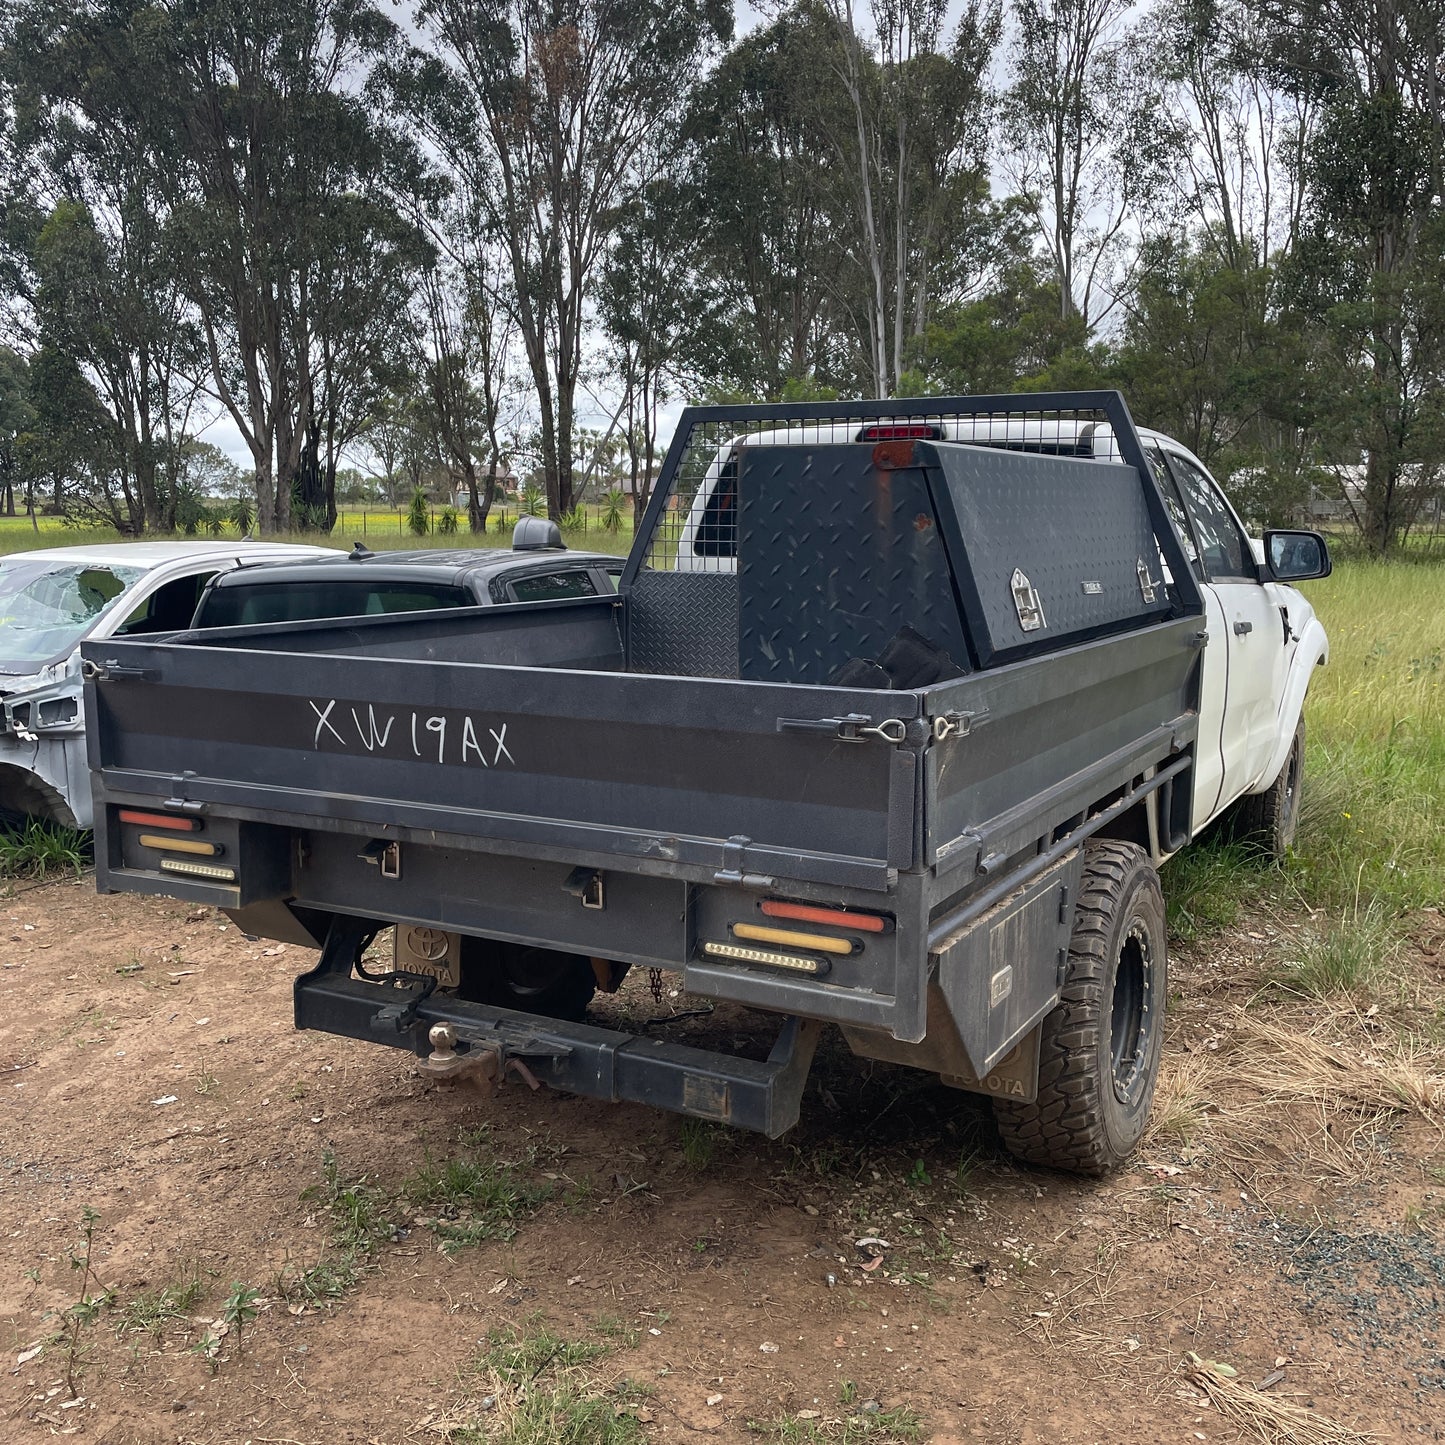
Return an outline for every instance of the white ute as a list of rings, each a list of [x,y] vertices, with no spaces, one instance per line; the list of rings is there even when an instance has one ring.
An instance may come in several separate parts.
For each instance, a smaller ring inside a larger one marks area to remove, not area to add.
[[[1327,636],[1309,601],[1289,582],[1329,575],[1328,551],[1314,534],[1288,531],[1253,540],[1203,463],[1177,441],[1141,427],[1138,432],[1186,554],[1193,563],[1206,604],[1208,641],[1203,660],[1198,751],[1192,798],[1191,837],[1236,805],[1240,831],[1279,857],[1293,841],[1298,820],[1304,741],[1303,703],[1313,669],[1328,660]],[[719,447],[687,508],[677,545],[676,568],[681,571],[734,571],[736,487],[741,448],[919,437],[1117,462],[1121,456],[1108,425],[1041,420],[918,417],[866,425],[821,420],[737,436]]]
[[[0,786],[0,817],[31,816],[79,828],[92,826],[91,780],[86,758],[79,644],[84,640],[179,631],[188,627],[204,585],[219,573],[244,564],[333,556],[331,549],[297,544],[200,540],[112,543],[16,553],[0,558]]]

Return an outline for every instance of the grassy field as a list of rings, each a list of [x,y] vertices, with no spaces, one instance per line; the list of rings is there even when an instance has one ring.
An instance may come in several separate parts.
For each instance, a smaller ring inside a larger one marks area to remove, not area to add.
[[[1312,679],[1305,712],[1308,734],[1300,830],[1293,855],[1277,868],[1262,869],[1238,847],[1220,839],[1195,846],[1170,863],[1165,878],[1173,931],[1188,940],[1234,923],[1244,907],[1314,915],[1315,934],[1288,967],[1286,983],[1314,996],[1369,991],[1399,976],[1392,967],[1416,910],[1445,902],[1445,565],[1344,561],[1331,577],[1304,587],[1331,637],[1331,659]]]
[[[358,539],[375,550],[407,550],[443,547],[509,547],[512,529],[518,515],[513,507],[500,514],[494,513],[486,534],[473,534],[466,530],[464,516],[459,530],[451,535],[434,529],[418,537],[405,528],[405,513],[367,509],[343,509],[333,532],[326,537],[313,534],[281,534],[268,540],[291,541],[348,549]],[[119,534],[109,527],[74,527],[55,517],[39,517],[35,526],[28,516],[0,517],[0,554],[56,547],[121,541]],[[596,508],[591,511],[586,529],[563,533],[568,548],[625,555],[631,545],[633,532],[629,521],[615,534],[601,528]],[[237,536],[229,525],[221,536],[228,538]]]

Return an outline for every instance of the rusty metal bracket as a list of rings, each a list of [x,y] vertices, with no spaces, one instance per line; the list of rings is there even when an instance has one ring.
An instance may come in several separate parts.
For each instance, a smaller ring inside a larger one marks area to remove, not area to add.
[[[487,1096],[493,1096],[509,1074],[517,1077],[532,1091],[540,1090],[540,1082],[522,1059],[508,1050],[505,1039],[469,1040],[470,1048],[460,1053],[456,1047],[459,1040],[455,1029],[450,1024],[436,1024],[427,1033],[432,1052],[417,1065],[425,1075],[439,1082],[471,1081]]]

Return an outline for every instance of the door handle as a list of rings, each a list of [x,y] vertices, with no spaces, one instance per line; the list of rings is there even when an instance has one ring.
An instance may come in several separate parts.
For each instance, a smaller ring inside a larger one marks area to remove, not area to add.
[[[1252,623],[1248,621],[1235,621],[1233,625],[1234,633],[1239,636],[1246,635],[1252,631]]]

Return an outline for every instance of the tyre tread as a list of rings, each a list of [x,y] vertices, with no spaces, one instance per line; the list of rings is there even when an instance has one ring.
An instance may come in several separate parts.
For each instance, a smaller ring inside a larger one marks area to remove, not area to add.
[[[1094,840],[1087,844],[1073,930],[1070,939],[1066,979],[1056,1008],[1043,1023],[1040,1044],[1039,1086],[1036,1101],[1024,1105],[996,1099],[994,1107],[1001,1138],[1013,1156],[1030,1164],[1097,1177],[1122,1162],[1110,1141],[1104,1116],[1097,1060],[1104,1011],[1112,1002],[1103,997],[1104,980],[1111,974],[1110,943],[1115,918],[1148,857],[1138,845],[1112,840]],[[1157,891],[1157,878],[1150,864],[1148,872]]]

